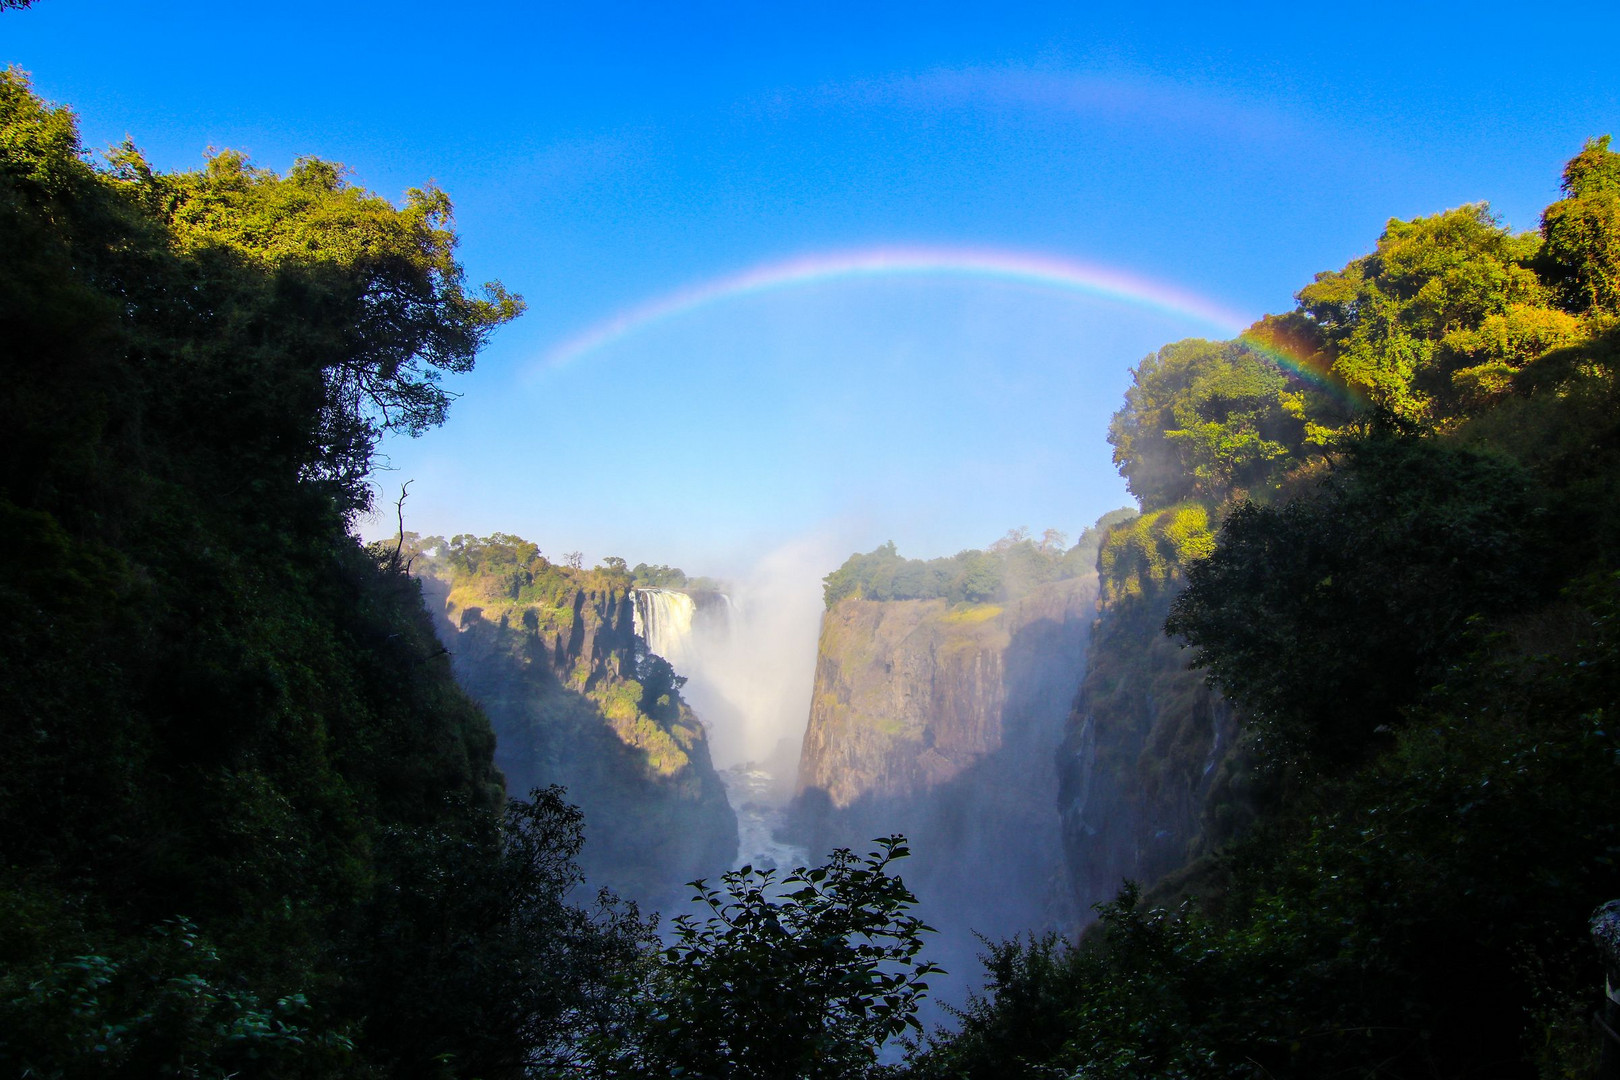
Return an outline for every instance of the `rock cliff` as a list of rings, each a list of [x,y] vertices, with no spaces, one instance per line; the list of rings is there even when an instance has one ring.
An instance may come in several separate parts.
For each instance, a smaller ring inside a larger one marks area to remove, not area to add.
[[[673,686],[652,686],[658,675],[637,671],[633,605],[628,588],[581,586],[553,598],[559,602],[486,604],[437,577],[424,576],[422,590],[459,682],[487,713],[497,736],[495,758],[515,796],[538,786],[561,783],[585,813],[586,844],[580,860],[591,885],[604,885],[651,906],[671,907],[685,899],[684,882],[728,869],[738,846],[736,820],[711,761],[703,727]]]
[[[816,852],[898,831],[910,836],[916,854],[903,873],[925,904],[925,915],[955,939],[965,954],[945,959],[966,974],[975,948],[967,929],[994,936],[1066,924],[1054,760],[1081,677],[1088,632],[1095,615],[1095,576],[1050,582],[1007,604],[950,605],[944,599],[877,601],[849,598],[838,601],[823,619],[811,712],[802,750],[795,817],[802,839]]]
[[[1059,794],[1065,862],[1077,911],[1087,920],[1092,904],[1113,898],[1126,878],[1162,890],[1168,900],[1202,855],[1245,824],[1250,814],[1238,738],[1239,720],[1229,705],[1189,663],[1190,656],[1162,631],[1171,603],[1183,586],[1183,569],[1209,535],[1207,519],[1199,507],[1179,507],[1116,524],[1099,550],[1100,611],[1088,645],[1085,678],[1068,721],[1058,759]]]

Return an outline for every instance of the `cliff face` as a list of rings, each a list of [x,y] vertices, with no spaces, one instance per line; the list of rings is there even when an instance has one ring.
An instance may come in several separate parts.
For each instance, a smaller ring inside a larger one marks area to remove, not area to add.
[[[803,743],[795,815],[802,837],[815,853],[897,831],[909,835],[916,855],[903,871],[935,925],[952,920],[967,954],[945,962],[966,974],[973,967],[970,928],[994,937],[1066,922],[1060,857],[1055,756],[1082,674],[1086,641],[1095,613],[1095,577],[1052,582],[1007,605],[948,606],[945,600],[874,601],[843,599],[824,616],[809,725]]]
[[[423,577],[424,595],[459,682],[486,711],[496,734],[495,758],[515,796],[538,786],[561,784],[585,813],[586,844],[580,861],[592,885],[605,885],[652,906],[668,906],[685,898],[684,882],[728,869],[737,848],[736,820],[711,762],[703,727],[672,687],[650,690],[637,681],[633,604],[628,590],[578,588],[555,604],[477,606],[440,579]]]
[[[1250,815],[1238,745],[1239,722],[1230,705],[1207,684],[1202,672],[1188,668],[1190,656],[1162,631],[1171,603],[1183,586],[1183,566],[1201,553],[1210,534],[1201,508],[1191,506],[1143,516],[1110,531],[1100,551],[1101,610],[1088,647],[1085,678],[1068,721],[1057,761],[1064,855],[1076,909],[1085,916],[1093,904],[1113,898],[1126,878],[1150,887],[1162,883],[1169,900],[1183,875],[1215,844],[1239,830]]]

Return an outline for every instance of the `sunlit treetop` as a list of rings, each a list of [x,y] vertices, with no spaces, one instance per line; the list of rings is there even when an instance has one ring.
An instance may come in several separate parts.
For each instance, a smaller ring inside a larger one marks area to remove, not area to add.
[[[1559,292],[1563,305],[1577,311],[1588,311],[1609,316],[1620,315],[1620,154],[1610,151],[1610,136],[1589,140],[1580,153],[1568,163],[1563,175],[1563,189],[1567,197],[1547,208],[1542,217],[1548,278]]]
[[[1516,305],[1542,305],[1546,294],[1531,264],[1540,248],[1540,236],[1514,233],[1500,226],[1483,202],[1412,221],[1390,220],[1373,253],[1353,261],[1341,271],[1324,272],[1298,294],[1299,307],[1319,325],[1333,354],[1334,371],[1379,406],[1412,420],[1428,420],[1436,413],[1435,388],[1422,385],[1442,341],[1450,334],[1472,330],[1489,318],[1505,314]]]
[[[1549,358],[1582,356],[1620,317],[1620,160],[1606,137],[1590,140],[1563,171],[1565,198],[1546,209],[1541,232],[1513,233],[1482,202],[1412,220],[1390,220],[1372,252],[1335,271],[1323,272],[1297,294],[1295,310],[1262,320],[1235,342],[1181,341],[1143,359],[1109,430],[1116,465],[1147,512],[1189,500],[1215,505],[1274,498],[1304,464],[1327,452],[1367,409],[1425,429],[1448,430],[1529,389]]]
[[[106,334],[121,339],[125,365],[150,370],[157,380],[147,401],[121,403],[188,426],[217,425],[218,442],[239,454],[278,459],[302,477],[332,482],[339,501],[352,511],[370,503],[364,480],[384,431],[421,432],[444,421],[451,397],[438,383],[443,372],[466,372],[494,329],[522,312],[524,303],[495,282],[470,292],[457,262],[450,200],[435,187],[410,191],[402,207],[350,183],[341,164],[302,158],[286,176],[254,166],[239,152],[220,151],[199,170],[161,174],[127,141],[95,166],[81,146],[71,111],[48,107],[33,94],[22,72],[0,75],[0,138],[6,142],[8,212],[18,236],[31,236],[57,272],[117,308]]]

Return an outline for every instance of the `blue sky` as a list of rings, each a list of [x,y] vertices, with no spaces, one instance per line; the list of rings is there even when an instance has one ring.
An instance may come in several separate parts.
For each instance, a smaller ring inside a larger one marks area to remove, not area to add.
[[[407,525],[428,533],[518,531],[554,555],[574,549],[726,574],[783,545],[808,542],[818,560],[894,538],[906,552],[929,556],[989,542],[1013,525],[1076,531],[1126,498],[1102,436],[1137,359],[1160,343],[1220,328],[1138,305],[973,276],[828,279],[725,299],[646,325],[558,368],[544,360],[561,343],[655,298],[782,260],[891,247],[971,248],[1081,261],[1161,283],[1250,316],[1283,309],[1310,277],[1369,250],[1383,223],[1485,198],[1515,228],[1530,228],[1557,193],[1558,170],[1586,137],[1620,129],[1620,87],[1612,59],[1620,6],[1564,4],[1553,17],[1520,5],[1317,6],[918,4],[723,5],[132,4],[45,0],[0,17],[0,59],[31,71],[42,95],[77,108],[88,146],[132,136],[162,168],[196,167],[208,147],[236,147],[276,170],[307,153],[347,163],[357,182],[391,197],[433,178],[454,198],[470,278],[499,278],[529,300],[529,314],[497,335],[442,430],[390,446],[386,487],[414,478]]]

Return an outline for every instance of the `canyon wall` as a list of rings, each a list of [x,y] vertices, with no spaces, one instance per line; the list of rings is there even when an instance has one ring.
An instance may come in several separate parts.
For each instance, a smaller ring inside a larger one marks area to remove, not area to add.
[[[970,975],[977,946],[968,929],[993,937],[1068,925],[1072,919],[1062,867],[1055,759],[1081,678],[1088,635],[1095,614],[1096,578],[1088,576],[1051,582],[1005,604],[948,604],[944,599],[876,601],[845,597],[824,616],[809,723],[804,737],[794,818],[797,834],[815,856],[836,845],[857,847],[878,836],[901,831],[911,839],[915,856],[900,870],[924,903],[924,917],[942,930],[946,966]]]
[[[1065,729],[1057,764],[1064,856],[1075,907],[1086,922],[1093,904],[1113,898],[1128,878],[1172,901],[1206,854],[1247,825],[1252,812],[1239,736],[1239,717],[1199,671],[1189,667],[1191,655],[1162,629],[1173,601],[1184,586],[1184,568],[1210,541],[1208,516],[1200,506],[1180,505],[1113,524],[1099,548],[1099,614],[1088,645],[1084,679]]]
[[[716,876],[729,867],[737,849],[737,824],[711,760],[704,728],[683,701],[668,672],[638,657],[632,594],[627,588],[581,586],[558,596],[557,603],[491,605],[437,577],[424,576],[423,592],[458,681],[485,710],[497,735],[495,758],[514,796],[540,785],[561,784],[585,813],[586,844],[580,860],[591,886],[604,885],[652,907],[684,910],[686,880]]]

